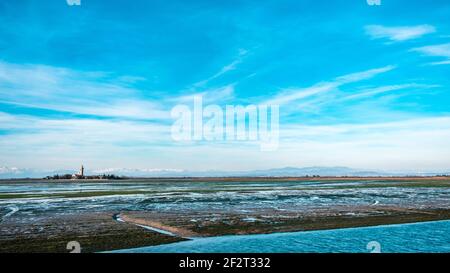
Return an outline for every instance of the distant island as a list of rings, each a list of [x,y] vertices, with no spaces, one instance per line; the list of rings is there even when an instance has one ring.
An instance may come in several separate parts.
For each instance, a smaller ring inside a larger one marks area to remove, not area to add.
[[[315,166],[309,167],[288,167],[267,169],[234,171],[228,170],[192,170],[170,169],[153,169],[119,168],[91,169],[86,177],[86,168],[81,175],[81,170],[77,171],[73,171],[73,169],[63,169],[43,170],[0,166],[0,179],[4,180],[23,179],[41,179],[54,177],[58,179],[101,179],[111,175],[122,178],[134,179],[139,178],[192,178],[196,177],[203,178],[249,177],[297,177],[301,178],[336,177],[431,177],[450,176],[450,170],[430,171],[407,170],[401,171],[394,171],[363,169],[358,169],[346,167]]]
[[[51,180],[60,180],[58,179],[66,180],[70,179],[71,180],[80,180],[84,179],[89,180],[95,179],[110,180],[120,180],[127,179],[127,177],[114,175],[114,174],[91,175],[89,176],[84,174],[84,167],[82,164],[80,170],[78,173],[74,174],[61,174],[63,175],[57,174],[53,175],[44,177],[44,179]]]

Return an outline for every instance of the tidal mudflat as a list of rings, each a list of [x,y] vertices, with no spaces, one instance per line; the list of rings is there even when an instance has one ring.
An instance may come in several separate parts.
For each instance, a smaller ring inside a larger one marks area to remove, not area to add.
[[[226,235],[263,234],[282,232],[320,230],[420,222],[450,219],[450,177],[430,177],[426,178],[219,178],[175,179],[135,179],[111,181],[103,180],[83,181],[19,180],[0,182],[0,252],[68,252],[65,245],[70,241],[79,241],[84,252],[95,252],[165,244],[192,238]]]

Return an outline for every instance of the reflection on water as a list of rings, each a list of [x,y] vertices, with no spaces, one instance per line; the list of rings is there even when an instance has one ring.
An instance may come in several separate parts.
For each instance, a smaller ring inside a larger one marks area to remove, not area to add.
[[[380,251],[386,253],[402,253],[433,252],[450,253],[450,221],[431,222],[385,226],[318,231],[282,233],[255,235],[225,236],[204,238],[164,245],[117,251],[114,252],[139,253],[340,253],[358,253],[371,252],[371,242],[379,243]]]

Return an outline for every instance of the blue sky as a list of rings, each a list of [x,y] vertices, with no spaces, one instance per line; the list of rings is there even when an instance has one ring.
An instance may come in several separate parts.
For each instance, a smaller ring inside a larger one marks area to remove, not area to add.
[[[68,6],[65,0],[37,1],[38,0],[0,1],[0,166],[43,169],[72,168],[82,163],[92,169],[113,168],[249,170],[290,166],[343,166],[371,169],[402,170],[450,170],[450,2],[443,1],[382,0],[382,6],[368,6],[365,0],[339,1],[285,1],[117,1],[81,0],[81,6]],[[176,143],[170,137],[170,109],[195,94],[202,94],[207,102],[218,104],[276,103],[280,105],[280,147],[276,152],[262,152],[256,144],[237,142],[204,142]]]

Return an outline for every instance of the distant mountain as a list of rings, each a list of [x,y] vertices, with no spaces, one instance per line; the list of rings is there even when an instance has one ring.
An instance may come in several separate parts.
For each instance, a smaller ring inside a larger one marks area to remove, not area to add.
[[[307,167],[303,168],[285,167],[287,168],[270,169],[266,170],[262,170],[247,172],[247,175],[254,176],[312,176],[316,175],[321,176],[373,176],[392,175],[387,173],[372,171],[368,171],[343,167]]]
[[[76,172],[77,171],[71,170],[52,170],[48,171],[44,170],[28,169],[24,168],[8,167],[0,167],[0,179],[4,179],[25,178],[42,178],[46,176],[58,174],[71,174]]]
[[[140,177],[164,177],[183,176],[185,175],[181,175],[187,171],[175,169],[140,169],[118,168],[110,168],[108,169],[104,169],[94,170],[90,172],[97,175],[106,174],[112,174],[121,176]]]
[[[86,174],[90,175],[111,174],[130,177],[220,177],[275,177],[330,176],[358,176],[362,177],[377,176],[405,176],[410,175],[425,176],[429,176],[446,174],[450,174],[450,172],[388,172],[368,170],[356,169],[345,167],[306,167],[302,168],[288,167],[283,168],[279,168],[263,170],[243,171],[221,171],[217,170],[201,171],[191,171],[176,169],[142,169],[120,168],[115,168],[92,170],[86,170]],[[46,176],[58,174],[72,174],[77,172],[77,170],[56,170],[48,171],[29,169],[23,169],[11,167],[0,167],[0,179],[23,178],[42,178]]]
[[[22,170],[18,168],[12,167],[0,167],[0,178],[2,178],[4,176],[11,176],[18,175],[22,173]]]
[[[100,170],[88,171],[88,173],[99,174],[112,174],[133,177],[240,177],[284,177],[307,176],[358,176],[362,177],[379,176],[405,176],[409,175],[426,176],[449,174],[450,172],[390,172],[369,170],[357,169],[345,167],[319,167],[306,167],[300,168],[290,167],[261,170],[243,171],[222,171],[218,170],[198,171],[192,171],[176,169],[135,169],[117,168]]]

